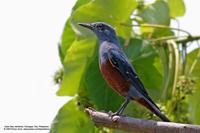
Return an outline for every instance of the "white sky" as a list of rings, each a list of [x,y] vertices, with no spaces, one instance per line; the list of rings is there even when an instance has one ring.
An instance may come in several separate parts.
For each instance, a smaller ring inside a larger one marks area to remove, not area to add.
[[[57,89],[52,80],[52,77],[55,71],[61,66],[58,55],[57,48],[57,43],[59,40],[66,20],[75,1],[75,0],[0,0],[0,62],[1,60],[0,69],[0,133],[4,125],[50,125],[58,110],[68,99],[67,97],[57,97],[55,93]],[[199,0],[186,0],[187,10],[186,16],[180,19],[181,28],[189,31],[194,35],[200,35],[200,20],[199,16],[200,10],[199,6],[200,2]],[[22,133],[22,131],[13,131],[15,133]],[[49,131],[38,131],[43,133],[47,132]],[[4,131],[5,133],[12,132],[12,131]],[[32,131],[25,131],[26,133],[32,132]],[[33,130],[34,133],[38,132]]]

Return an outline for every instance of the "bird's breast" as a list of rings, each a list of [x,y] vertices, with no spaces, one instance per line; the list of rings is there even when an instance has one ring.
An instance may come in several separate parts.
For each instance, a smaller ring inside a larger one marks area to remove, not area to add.
[[[114,67],[112,65],[109,60],[106,60],[105,58],[104,62],[101,62],[100,60],[100,69],[103,76],[107,83],[116,91],[121,95],[124,96],[126,96],[129,90],[130,84],[131,83],[123,78],[123,77],[118,70]]]

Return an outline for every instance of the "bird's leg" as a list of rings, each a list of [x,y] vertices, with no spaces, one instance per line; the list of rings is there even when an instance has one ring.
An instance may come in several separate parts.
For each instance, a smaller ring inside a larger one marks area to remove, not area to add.
[[[130,98],[128,97],[126,97],[124,102],[123,102],[121,106],[118,110],[118,111],[112,114],[111,116],[119,115],[123,115],[122,114],[124,110],[128,104],[130,100]]]

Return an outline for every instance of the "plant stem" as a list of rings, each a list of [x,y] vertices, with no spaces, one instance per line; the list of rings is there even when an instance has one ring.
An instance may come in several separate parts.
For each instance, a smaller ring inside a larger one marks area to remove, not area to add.
[[[174,41],[179,44],[180,43],[186,43],[198,40],[200,40],[200,36],[188,36],[188,37],[184,39],[179,39]]]
[[[178,28],[166,26],[166,25],[152,24],[129,24],[121,23],[121,25],[127,26],[131,26],[144,27],[160,28],[163,29],[169,29],[178,31],[183,32],[187,34],[189,35],[187,36],[192,36],[188,31]]]
[[[185,73],[186,66],[187,60],[187,50],[186,43],[182,43],[182,62],[183,60],[182,65],[182,75],[186,74]]]
[[[172,40],[168,43],[170,43],[173,49],[174,59],[174,65],[173,63],[174,67],[173,65],[174,69],[174,76],[173,87],[172,92],[173,96],[174,96],[176,92],[176,88],[178,77],[179,70],[178,72],[179,68],[179,53],[176,43]]]
[[[185,38],[189,36],[177,36],[179,37],[175,36],[166,36],[158,38],[149,40],[152,42],[159,42],[160,40],[160,42],[168,40],[174,40],[178,38]]]

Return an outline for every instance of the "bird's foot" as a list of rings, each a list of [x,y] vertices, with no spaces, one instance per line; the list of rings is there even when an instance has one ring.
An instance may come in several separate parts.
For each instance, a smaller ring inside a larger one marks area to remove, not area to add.
[[[110,117],[119,116],[118,112],[114,112],[114,113],[111,111],[109,111],[108,114]]]
[[[115,116],[121,116],[125,117],[126,115],[121,114],[118,112],[114,112],[114,113],[111,111],[108,112],[109,117],[113,117],[112,118]]]
[[[118,113],[120,112],[116,112],[114,113],[110,111],[108,112],[109,116],[113,122],[117,122],[122,115],[123,117],[126,116]]]

